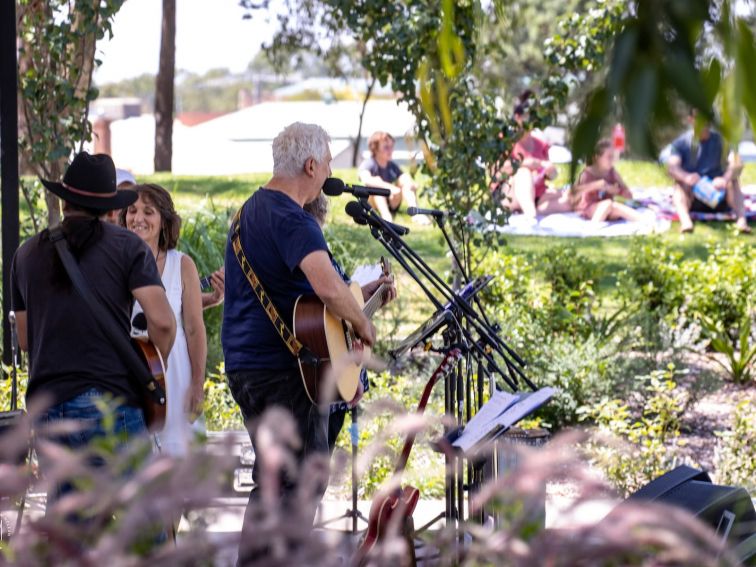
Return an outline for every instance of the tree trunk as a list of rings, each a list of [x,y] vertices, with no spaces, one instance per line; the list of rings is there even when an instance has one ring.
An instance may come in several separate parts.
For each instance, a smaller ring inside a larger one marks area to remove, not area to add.
[[[357,167],[358,165],[359,153],[364,115],[366,108],[366,106],[376,82],[376,78],[372,77],[371,81],[366,91],[362,106],[361,113],[360,113],[358,129],[356,139],[353,146],[352,167]]]
[[[156,83],[155,104],[155,141],[154,168],[156,172],[161,171],[170,172],[172,168],[172,142],[174,98],[175,52],[176,12],[176,0],[162,0],[162,22],[159,67]]]

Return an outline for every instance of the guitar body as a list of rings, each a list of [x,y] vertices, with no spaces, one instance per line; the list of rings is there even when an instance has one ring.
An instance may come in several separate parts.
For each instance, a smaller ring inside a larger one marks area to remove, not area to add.
[[[132,338],[131,342],[138,354],[146,365],[155,380],[166,394],[165,365],[161,354],[152,342],[144,336],[137,338]],[[149,393],[145,392],[142,397],[141,401],[146,423],[149,431],[153,433],[161,431],[165,424],[167,405],[167,399],[164,398],[162,404],[158,403]]]
[[[353,559],[353,564],[357,566],[363,565],[377,542],[383,540],[391,529],[397,531],[403,529],[407,520],[411,518],[419,500],[420,492],[416,487],[406,486],[400,489],[392,491],[388,494],[382,493],[377,494],[371,504],[368,529],[365,537],[358,548]]]
[[[310,400],[315,404],[331,401],[351,401],[358,391],[360,374],[362,366],[353,362],[346,362],[346,358],[353,349],[353,345],[357,338],[350,324],[332,314],[316,295],[303,295],[297,299],[294,309],[293,331],[297,339],[309,348],[320,361],[317,368],[299,361],[299,366],[305,389]],[[332,361],[337,363],[340,371],[336,378],[335,399],[321,399],[325,388],[325,381],[330,371]],[[356,283],[352,283],[349,288],[360,307],[364,305],[361,287]],[[362,350],[365,359],[370,357],[370,349],[365,346]]]

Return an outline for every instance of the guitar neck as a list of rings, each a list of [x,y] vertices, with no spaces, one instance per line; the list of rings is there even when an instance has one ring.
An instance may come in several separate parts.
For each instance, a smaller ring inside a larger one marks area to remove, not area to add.
[[[416,413],[422,415],[429,400],[433,388],[440,379],[448,374],[457,360],[461,355],[460,349],[455,348],[447,354],[443,361],[437,368],[427,383],[421,396]],[[416,437],[416,433],[409,433],[404,444],[403,449],[395,469],[395,475],[400,473],[405,469]]]
[[[380,308],[383,303],[383,296],[387,288],[387,284],[381,284],[381,285],[365,304],[363,308],[363,312],[369,319],[372,318],[376,311]]]

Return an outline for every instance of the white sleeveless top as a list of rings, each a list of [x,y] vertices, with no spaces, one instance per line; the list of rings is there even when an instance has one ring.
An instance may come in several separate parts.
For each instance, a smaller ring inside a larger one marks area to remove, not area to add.
[[[156,436],[161,450],[170,456],[182,456],[186,454],[190,443],[194,436],[194,429],[203,430],[203,425],[199,419],[192,426],[184,410],[186,397],[191,383],[191,365],[186,337],[183,327],[182,297],[183,291],[181,272],[181,263],[183,254],[175,249],[167,250],[165,265],[161,279],[176,320],[176,337],[167,362],[168,368],[166,376],[167,407],[165,428]],[[135,302],[132,317],[143,310],[139,304]]]

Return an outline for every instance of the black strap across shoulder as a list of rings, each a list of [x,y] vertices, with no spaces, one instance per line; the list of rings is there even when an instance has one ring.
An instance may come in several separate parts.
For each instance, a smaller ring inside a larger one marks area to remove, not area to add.
[[[166,396],[164,390],[155,379],[132,347],[130,341],[117,326],[113,316],[93,293],[70,250],[61,226],[49,229],[50,238],[72,283],[75,290],[84,300],[100,329],[109,340],[120,357],[131,373],[152,397],[157,404],[164,405]]]

